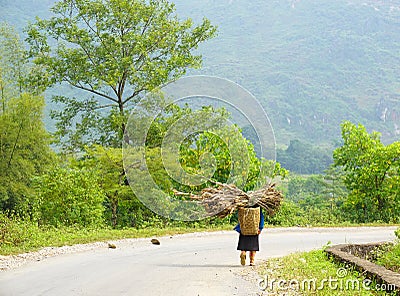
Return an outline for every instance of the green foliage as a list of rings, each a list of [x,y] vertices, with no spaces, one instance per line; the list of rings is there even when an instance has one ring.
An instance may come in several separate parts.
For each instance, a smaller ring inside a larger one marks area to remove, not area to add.
[[[17,34],[8,25],[0,25],[0,131],[0,211],[24,211],[21,206],[26,198],[32,193],[30,187],[32,177],[43,172],[52,161],[53,155],[49,146],[50,138],[44,127],[42,120],[43,116],[44,98],[35,94],[37,89],[25,83],[30,70],[27,62],[23,46]]]
[[[13,28],[4,23],[0,23],[0,88],[1,102],[3,113],[5,108],[4,104],[7,99],[17,96],[23,91],[23,77],[25,74],[26,67],[25,53],[21,42],[18,35]]]
[[[399,199],[400,185],[399,179],[400,165],[400,142],[395,142],[386,146],[381,143],[379,134],[375,132],[368,134],[364,126],[361,125],[357,126],[347,121],[342,124],[342,131],[343,145],[334,151],[335,166],[339,167],[343,167],[344,174],[344,181],[350,193],[345,205],[345,209],[352,213],[354,221],[368,222],[379,220],[386,222],[397,222],[400,215]]]
[[[140,110],[131,115],[127,130],[127,136],[133,144],[125,147],[124,154],[127,174],[134,191],[143,202],[158,214],[166,216],[173,215],[175,219],[199,216],[205,210],[193,204],[181,202],[189,198],[184,194],[175,194],[177,191],[196,194],[206,187],[216,186],[216,182],[232,183],[245,190],[251,190],[265,184],[267,179],[284,176],[287,172],[280,165],[266,160],[259,160],[256,156],[253,145],[245,139],[237,126],[229,124],[228,113],[223,109],[215,109],[210,106],[204,106],[196,110],[180,106],[152,98],[142,103]],[[148,132],[144,135],[138,133],[148,122]],[[156,114],[149,116],[152,111]]]
[[[341,208],[344,200],[347,195],[344,185],[340,178],[340,172],[332,168],[325,173],[325,175],[314,175],[302,176],[291,174],[287,179],[287,188],[285,198],[292,202],[304,212],[303,214],[306,218],[307,224],[314,225],[324,224],[324,225],[337,223],[347,221],[348,217],[342,214]]]
[[[53,104],[65,106],[63,108],[53,109],[50,112],[51,118],[56,119],[55,125],[56,131],[54,135],[56,139],[56,143],[62,147],[64,151],[75,152],[82,152],[87,145],[97,145],[117,147],[121,145],[121,139],[122,133],[121,128],[121,124],[126,121],[127,116],[127,112],[120,113],[115,106],[111,106],[107,115],[102,111],[97,100],[93,98],[87,99],[81,101],[74,97],[70,98],[64,96],[56,95],[52,97]],[[77,120],[80,116],[82,120]]]
[[[308,252],[300,252],[283,257],[270,259],[258,269],[261,277],[267,276],[269,281],[265,291],[269,293],[280,294],[288,291],[303,295],[320,295],[324,296],[337,295],[344,295],[342,296],[352,295],[356,296],[388,295],[387,291],[380,291],[380,287],[373,280],[369,286],[362,283],[365,279],[365,275],[352,268],[337,264],[328,258],[326,254],[323,250],[315,250]],[[341,272],[345,276],[338,276],[339,267]],[[341,270],[346,270],[346,274]]]
[[[289,177],[288,186],[287,198],[291,200],[298,201],[305,198],[313,198],[322,194],[324,189],[324,181],[322,175],[313,175],[304,177],[295,175]]]
[[[277,161],[281,163],[285,168],[293,172],[300,174],[315,174],[322,173],[326,169],[332,164],[332,157],[330,152],[321,148],[316,148],[309,144],[303,142],[299,140],[291,140],[287,150],[277,149]]]
[[[25,48],[25,44],[21,41],[19,36],[15,29],[6,23],[0,23],[0,101],[2,105],[2,109],[4,109],[4,104],[7,99],[18,96],[22,93],[27,92],[37,96],[39,94],[44,90],[42,85],[40,85],[36,76],[38,72],[39,68],[33,65],[28,63],[27,53]]]
[[[376,259],[376,263],[380,265],[384,266],[388,269],[398,273],[400,273],[400,243],[395,244],[387,246],[383,251],[379,252],[379,253]]]
[[[0,249],[0,253],[4,253],[1,250],[7,248],[7,247],[18,246],[26,242],[27,238],[31,238],[37,228],[34,223],[15,217],[11,218],[0,212]]]
[[[247,191],[253,189],[259,180],[261,161],[256,157],[253,145],[248,142],[235,127],[227,127],[220,130],[218,136],[211,132],[204,132],[186,141],[180,148],[181,154],[180,160],[184,168],[189,172],[207,176],[207,170],[211,170],[213,164],[215,170],[210,179],[223,183],[233,183]],[[207,159],[211,154],[214,159]]]
[[[247,191],[261,185],[267,178],[284,177],[288,172],[277,163],[266,160],[257,159],[253,144],[243,137],[241,130],[236,125],[225,125],[230,115],[224,108],[216,109],[210,106],[204,106],[199,110],[193,110],[187,107],[180,107],[172,103],[166,107],[164,112],[156,117],[152,122],[146,138],[146,155],[147,164],[155,182],[165,190],[173,188],[187,192],[196,192],[207,186],[213,185],[212,181],[233,183]],[[211,180],[211,182],[202,182],[203,186],[195,186],[185,185],[187,180],[175,181],[168,173],[180,174],[180,167],[190,176],[196,175],[203,177],[204,181]],[[210,130],[185,134],[187,127],[196,127],[206,123],[216,127]],[[135,130],[140,126],[141,118],[135,118]],[[174,141],[184,135],[183,141]],[[159,149],[164,144],[163,151]],[[168,167],[169,172],[163,168]],[[180,156],[175,159],[175,154]],[[169,129],[172,125],[174,129]]]
[[[23,94],[19,97],[10,99],[4,104],[5,108],[5,112],[0,112],[0,208],[3,210],[15,210],[16,206],[30,193],[29,185],[31,181],[31,177],[44,171],[51,159],[51,154],[49,146],[49,138],[44,128],[41,120],[43,107],[43,98],[39,97],[35,97],[28,94]]]
[[[400,238],[400,228],[396,230],[395,233],[396,236],[399,240]]]
[[[282,204],[279,210],[275,215],[271,217],[269,216],[265,218],[267,223],[269,224],[283,226],[306,226],[309,222],[305,215],[305,211],[293,202],[285,200]]]
[[[145,179],[146,172],[142,170],[142,153],[138,151],[130,151],[127,156],[129,160],[136,168],[133,174],[128,175],[135,189],[135,193],[141,192],[149,201],[153,209],[164,209],[165,213],[172,212],[178,213],[183,209],[171,208],[171,204],[166,197],[177,198],[174,194],[175,190],[187,192],[198,192],[206,186],[214,186],[214,181],[223,182],[231,181],[247,190],[253,189],[260,184],[262,178],[269,177],[285,176],[286,170],[275,164],[265,160],[261,161],[256,157],[252,144],[246,140],[235,126],[227,126],[220,129],[217,134],[210,132],[204,132],[197,134],[191,134],[180,143],[174,151],[172,147],[161,149],[162,143],[161,139],[165,139],[168,128],[183,118],[192,121],[206,120],[225,121],[228,115],[223,109],[216,110],[210,107],[204,107],[199,111],[194,111],[186,107],[184,109],[171,103],[165,111],[154,120],[147,134],[145,153],[145,165],[151,175],[151,180]],[[99,185],[104,191],[106,195],[106,219],[114,227],[127,225],[137,227],[150,223],[166,223],[165,219],[154,214],[139,201],[128,185],[124,169],[121,149],[95,146],[90,148],[86,148],[86,152],[82,157],[71,162],[72,167],[96,171],[99,176]],[[185,185],[186,181],[173,178],[182,168],[186,172],[208,178],[199,186],[195,185]],[[142,118],[135,118],[135,127],[140,124]],[[214,163],[207,162],[204,155],[213,159]],[[243,162],[243,158],[247,155],[248,160]],[[176,134],[180,134],[180,130],[175,130]]]
[[[323,176],[324,181],[323,186],[323,193],[329,196],[330,200],[336,203],[338,207],[341,206],[340,201],[343,201],[348,195],[348,191],[345,185],[344,180],[345,174],[342,168],[331,165],[325,172]]]
[[[113,228],[126,226],[139,227],[145,223],[164,221],[158,217],[141,203],[134,194],[128,184],[123,165],[122,148],[108,148],[100,146],[95,146],[91,148],[86,148],[86,153],[82,158],[72,161],[71,165],[76,168],[89,170],[95,172],[98,176],[98,185],[104,192],[106,197],[104,205],[105,207],[105,219]]]
[[[0,211],[17,211],[21,214],[25,210],[23,206],[25,199],[32,193],[31,186],[31,178],[44,172],[54,158],[53,154],[49,146],[50,138],[44,127],[42,120],[43,116],[44,100],[42,96],[36,95],[38,89],[26,83],[27,78],[31,69],[27,62],[23,46],[14,30],[3,23],[0,27]]]
[[[382,131],[385,142],[399,139],[394,124],[399,125],[398,67],[399,37],[398,21],[399,17],[398,3],[371,0],[361,1],[351,1],[341,0],[326,2],[309,0],[293,1],[219,1],[210,0],[198,1],[176,0],[177,6],[181,11],[199,18],[204,14],[218,24],[219,38],[210,41],[203,49],[204,67],[201,73],[224,77],[237,81],[252,90],[265,107],[271,119],[279,144],[288,145],[290,140],[297,139],[317,145],[332,147],[332,143],[340,134],[339,126],[342,120],[346,119],[365,123],[368,129],[373,128]]]
[[[36,196],[30,200],[30,204],[35,214],[37,210],[37,219],[40,224],[49,224],[57,227],[62,225],[66,226],[77,225],[84,226],[103,225],[103,210],[104,212],[103,204],[105,197],[104,191],[98,185],[98,176],[95,172],[88,170],[76,170],[69,168],[63,168],[59,167],[52,170],[36,178]]]
[[[302,201],[302,203],[296,203],[290,200],[284,200],[278,212],[273,217],[266,217],[266,222],[272,225],[288,227],[295,226],[308,227],[306,226],[335,225],[344,221],[340,214],[338,209],[332,209],[333,206],[324,204],[324,200],[321,201],[321,198],[316,198],[311,200]]]
[[[198,68],[201,63],[201,56],[191,53],[203,42],[214,36],[216,30],[206,18],[195,27],[191,19],[180,20],[176,14],[174,5],[166,1],[100,0],[69,0],[57,2],[52,9],[54,16],[46,20],[39,19],[29,26],[27,40],[30,46],[30,54],[35,64],[40,65],[45,72],[43,84],[50,86],[65,83],[92,96],[88,98],[58,96],[55,100],[66,105],[64,109],[53,114],[59,122],[57,135],[71,148],[82,149],[82,143],[96,143],[116,146],[115,136],[121,141],[125,125],[128,105],[135,105],[141,94],[152,90],[185,74],[187,68]],[[111,141],[107,141],[107,134],[110,129],[113,133]],[[89,137],[87,130],[88,126],[95,130]],[[112,112],[104,112],[110,108]]]

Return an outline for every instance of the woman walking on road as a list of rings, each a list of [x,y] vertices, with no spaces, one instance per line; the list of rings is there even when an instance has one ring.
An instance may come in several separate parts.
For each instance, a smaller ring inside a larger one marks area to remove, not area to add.
[[[240,256],[240,261],[243,266],[246,264],[246,252],[249,251],[250,259],[250,266],[254,266],[255,256],[257,251],[259,251],[259,235],[264,227],[264,216],[262,211],[260,207],[256,206],[257,207],[243,208],[238,209],[239,224],[233,229],[240,233],[239,238],[237,249],[241,251]]]

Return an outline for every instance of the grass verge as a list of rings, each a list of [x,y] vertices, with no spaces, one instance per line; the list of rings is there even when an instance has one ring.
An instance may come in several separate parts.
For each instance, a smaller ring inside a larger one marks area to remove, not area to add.
[[[0,227],[0,255],[10,255],[17,254],[39,250],[43,247],[51,246],[56,247],[62,246],[95,242],[128,238],[135,238],[170,235],[202,231],[232,230],[232,225],[205,226],[183,227],[167,227],[163,228],[150,226],[142,229],[129,228],[123,229],[99,228],[89,228],[67,227],[56,228],[52,227],[38,227],[30,223],[20,222],[15,225],[4,235],[1,234],[1,224]]]
[[[375,262],[375,263],[383,266],[390,270],[394,271],[395,272],[400,273],[400,242],[397,242],[399,243],[393,245],[386,249],[382,252],[379,252],[379,253]]]
[[[383,287],[365,278],[358,272],[353,269],[339,265],[327,258],[323,250],[316,250],[309,252],[293,254],[285,257],[271,259],[258,267],[258,272],[263,280],[259,283],[261,289],[268,293],[268,295],[368,295],[391,295],[381,289]]]

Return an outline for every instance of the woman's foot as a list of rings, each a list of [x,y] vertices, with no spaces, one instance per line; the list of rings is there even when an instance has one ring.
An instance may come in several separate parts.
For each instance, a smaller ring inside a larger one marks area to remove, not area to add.
[[[254,264],[256,252],[255,251],[251,251],[250,254],[250,266],[255,266],[255,262]]]
[[[241,265],[244,266],[246,263],[246,253],[245,252],[241,252],[240,257],[241,261]]]

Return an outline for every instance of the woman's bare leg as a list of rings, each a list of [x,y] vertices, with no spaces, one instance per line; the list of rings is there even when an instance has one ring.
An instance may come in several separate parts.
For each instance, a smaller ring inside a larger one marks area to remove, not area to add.
[[[242,249],[240,256],[241,261],[241,265],[243,265],[243,267],[246,263],[246,251],[243,251]]]
[[[255,259],[256,251],[250,251],[250,265],[253,266],[256,264],[254,263]]]

